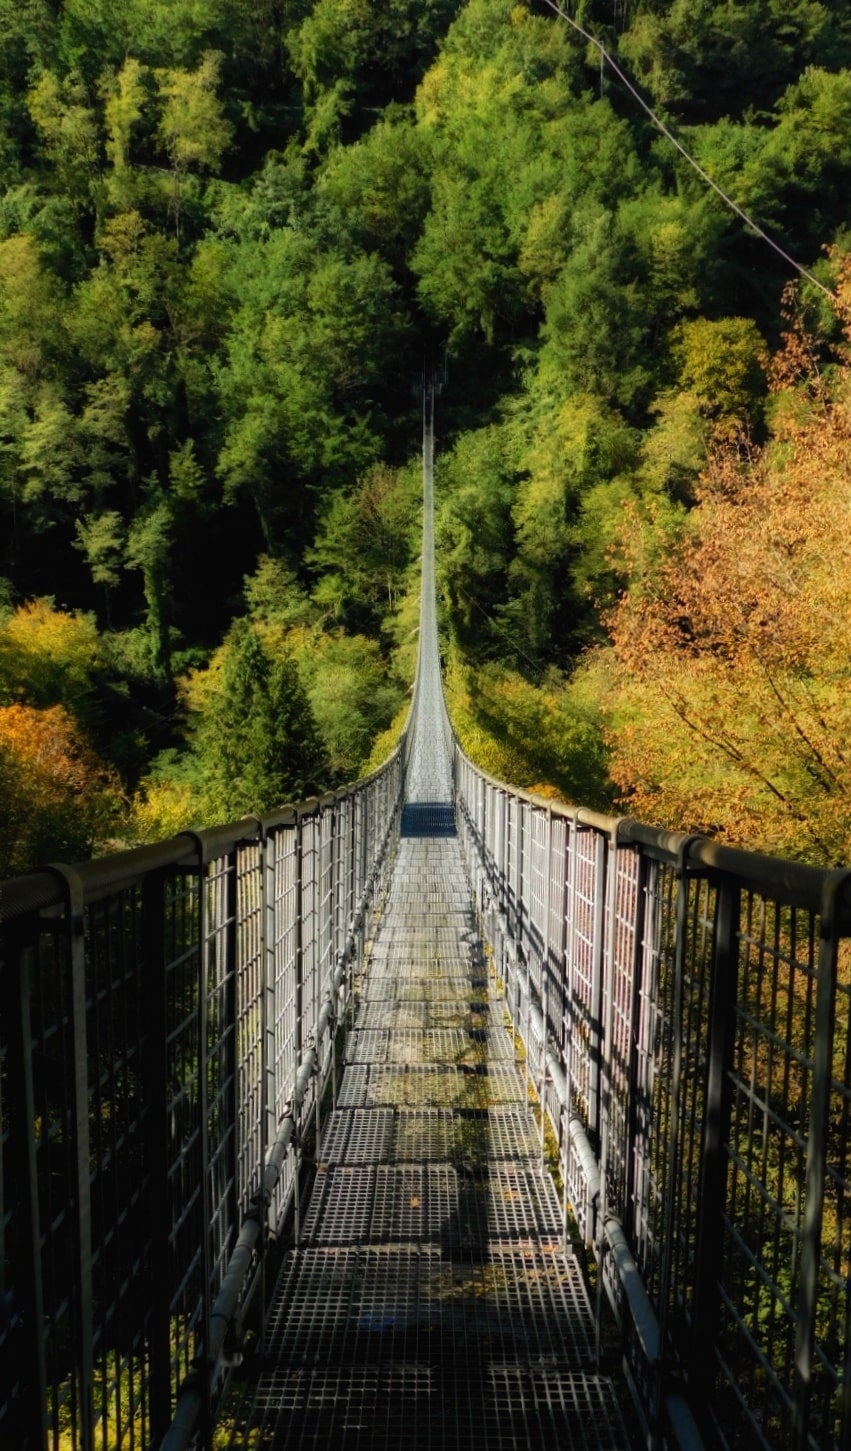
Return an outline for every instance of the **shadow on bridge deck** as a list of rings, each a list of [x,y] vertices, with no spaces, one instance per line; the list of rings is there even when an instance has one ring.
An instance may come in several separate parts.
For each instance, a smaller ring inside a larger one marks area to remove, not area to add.
[[[419,801],[407,803],[403,809],[400,828],[401,838],[428,838],[457,837],[457,832],[454,816],[451,804],[440,802]]]
[[[298,1237],[286,1253],[269,1320],[263,1369],[245,1378],[239,1410],[226,1412],[217,1434],[217,1447],[454,1448],[560,1447],[620,1451],[634,1443],[624,1425],[621,1390],[594,1369],[594,1320],[579,1265],[566,1246],[563,1211],[551,1179],[541,1165],[540,1138],[502,1004],[488,976],[448,803],[421,801],[406,805],[390,891],[366,963],[334,1108],[323,1123],[315,1180]]]

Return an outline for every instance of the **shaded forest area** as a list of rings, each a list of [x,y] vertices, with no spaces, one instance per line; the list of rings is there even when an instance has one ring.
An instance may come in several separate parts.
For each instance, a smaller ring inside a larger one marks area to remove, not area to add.
[[[706,171],[840,298],[805,283],[787,293],[788,268],[709,190],[582,39],[544,4],[490,0],[125,0],[0,0],[0,821],[0,873],[262,809],[357,776],[405,707],[415,648],[420,374],[427,356],[446,369],[440,412],[438,543],[451,705],[465,744],[495,773],[587,802],[824,861],[851,856],[846,765],[848,364],[843,331],[851,148],[851,13],[841,0],[585,0],[570,12],[612,49]]]

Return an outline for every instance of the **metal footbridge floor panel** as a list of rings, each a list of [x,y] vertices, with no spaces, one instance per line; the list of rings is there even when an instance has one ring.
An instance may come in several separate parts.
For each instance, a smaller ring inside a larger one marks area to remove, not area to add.
[[[226,1411],[218,1431],[219,1448],[370,1448],[392,1451],[559,1447],[561,1451],[625,1451],[636,1443],[625,1428],[623,1390],[595,1369],[595,1325],[583,1275],[567,1241],[564,1205],[542,1163],[541,1137],[512,1033],[488,973],[454,824],[434,619],[427,477],[421,653],[407,794],[389,888],[356,984],[356,1011],[347,1036],[335,1098],[321,1125],[312,1187],[287,1251],[266,1326],[262,1370],[247,1382],[241,1404]]]
[[[428,883],[428,865],[419,856],[429,837],[403,839],[345,1048],[335,1107],[324,1117],[310,1199],[301,1216],[297,1241],[286,1254],[267,1325],[264,1368],[236,1417],[223,1423],[224,1445],[250,1448],[495,1448],[552,1446],[624,1451],[630,1444],[617,1391],[595,1368],[594,1322],[581,1268],[565,1241],[563,1205],[542,1162],[540,1133],[502,1005],[488,988],[481,944],[471,933],[467,911],[428,929],[436,954],[424,977],[421,958],[409,947],[427,932],[411,906],[412,882]],[[463,871],[456,842],[445,834],[441,839],[441,870]],[[445,952],[449,975],[439,970]]]

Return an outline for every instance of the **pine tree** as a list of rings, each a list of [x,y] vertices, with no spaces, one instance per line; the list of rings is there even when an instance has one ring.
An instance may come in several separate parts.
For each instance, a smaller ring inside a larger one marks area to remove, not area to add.
[[[247,813],[260,813],[290,801],[302,799],[318,788],[325,768],[324,753],[307,698],[299,681],[295,661],[284,655],[271,659],[257,631],[245,620],[236,620],[227,638],[219,679],[212,691],[199,728],[197,742],[206,815],[212,820],[232,819]]]

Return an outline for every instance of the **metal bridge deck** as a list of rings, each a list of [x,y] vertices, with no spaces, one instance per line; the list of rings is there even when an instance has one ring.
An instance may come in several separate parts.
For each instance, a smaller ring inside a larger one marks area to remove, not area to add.
[[[297,1241],[286,1255],[267,1328],[266,1363],[235,1419],[225,1418],[218,1444],[230,1447],[455,1448],[560,1447],[620,1451],[630,1445],[615,1389],[594,1371],[594,1322],[580,1267],[565,1244],[562,1203],[542,1162],[540,1136],[503,1008],[488,977],[448,806],[412,803],[406,807],[394,870],[363,980],[335,1104],[323,1123],[314,1183]]]
[[[222,1421],[217,1445],[224,1448],[421,1448],[433,1451],[558,1446],[564,1450],[625,1451],[630,1444],[615,1385],[595,1371],[595,1327],[581,1268],[566,1244],[564,1209],[542,1161],[540,1137],[511,1031],[487,971],[456,832],[436,630],[432,515],[431,436],[427,432],[420,660],[400,840],[388,891],[366,959],[335,1106],[322,1124],[315,1179],[295,1244],[287,1251],[266,1330],[266,1366],[253,1388],[249,1407]]]
[[[246,1447],[496,1448],[545,1446],[620,1451],[630,1445],[614,1387],[594,1370],[594,1323],[580,1266],[565,1244],[562,1204],[541,1159],[540,1135],[504,1012],[488,977],[448,806],[412,803],[405,808],[400,848],[363,979],[335,1106],[323,1122],[316,1176],[297,1242],[285,1257],[267,1329],[266,1367],[252,1388],[253,1400],[223,1430],[219,1445]]]

